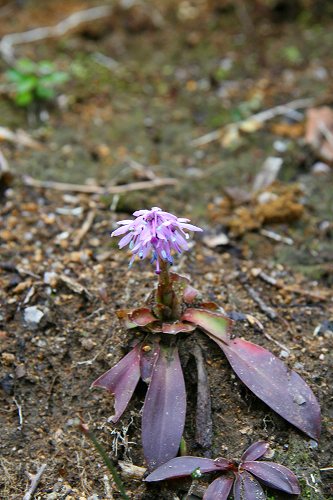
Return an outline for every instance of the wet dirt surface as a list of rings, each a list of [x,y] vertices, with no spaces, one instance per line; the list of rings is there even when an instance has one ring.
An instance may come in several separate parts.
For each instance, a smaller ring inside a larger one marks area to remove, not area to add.
[[[146,389],[141,385],[120,423],[115,427],[107,421],[113,410],[111,396],[90,388],[92,381],[118,361],[130,345],[132,334],[121,329],[115,314],[116,309],[142,305],[155,279],[150,263],[141,261],[128,270],[128,254],[119,251],[109,235],[117,220],[127,218],[134,209],[159,205],[204,227],[189,253],[177,260],[175,270],[189,274],[193,284],[209,300],[215,301],[227,310],[254,315],[265,328],[238,321],[233,332],[272,351],[307,381],[320,401],[323,417],[323,430],[319,445],[304,436],[257,399],[237,380],[219,348],[196,332],[203,348],[211,387],[214,435],[211,455],[238,458],[249,443],[266,438],[275,452],[274,460],[288,466],[298,475],[302,489],[301,499],[332,499],[332,460],[331,448],[332,426],[331,356],[332,342],[332,168],[318,169],[313,166],[324,159],[304,142],[306,116],[302,108],[298,119],[283,115],[234,135],[222,133],[220,138],[198,147],[193,140],[225,125],[248,119],[255,113],[301,98],[313,98],[311,106],[330,105],[332,98],[332,17],[318,18],[309,13],[282,22],[268,9],[254,15],[255,37],[247,22],[229,6],[218,8],[211,2],[155,2],[114,9],[112,15],[60,38],[15,48],[19,56],[55,60],[60,67],[71,72],[72,78],[62,90],[64,97],[47,109],[50,117],[42,123],[34,111],[18,110],[5,94],[0,95],[1,126],[23,129],[41,145],[38,150],[3,141],[0,146],[16,179],[2,200],[0,228],[1,450],[0,497],[19,500],[30,485],[26,472],[34,474],[42,463],[47,464],[34,498],[49,499],[120,498],[99,456],[78,430],[75,420],[79,414],[92,429],[113,458],[144,467],[140,438],[140,411]],[[115,195],[90,195],[24,186],[23,173],[38,179],[86,184],[89,178],[99,185],[119,185],[160,177],[174,177],[178,185]],[[21,7],[13,3],[9,22],[1,26],[1,34],[57,23],[72,12],[99,4],[95,2],[75,2],[60,10],[56,2],[41,3],[32,0]],[[131,499],[183,498],[192,481],[146,487],[140,479],[121,473]],[[196,371],[194,359],[182,352],[188,396],[185,436],[189,454],[202,454],[195,442],[195,409]],[[265,160],[273,155],[284,159],[276,180],[257,192],[252,188]],[[244,285],[244,278],[274,314],[257,305]],[[113,69],[103,66],[98,53],[117,61]],[[230,196],[230,186],[247,192],[250,197]],[[38,323],[29,320],[29,313],[43,315]],[[222,244],[209,243],[223,233]],[[85,233],[81,231],[87,218],[91,222]],[[265,276],[276,280],[272,285]]]

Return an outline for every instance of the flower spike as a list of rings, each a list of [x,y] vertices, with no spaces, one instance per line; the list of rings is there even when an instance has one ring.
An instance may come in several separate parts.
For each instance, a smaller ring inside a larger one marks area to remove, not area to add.
[[[123,236],[118,244],[120,249],[128,245],[132,253],[132,257],[129,265],[131,266],[136,257],[143,259],[150,255],[152,263],[156,262],[156,274],[160,274],[160,261],[164,261],[173,264],[172,252],[176,252],[180,254],[189,249],[187,241],[189,237],[188,231],[202,231],[202,229],[189,223],[189,219],[179,218],[154,206],[151,210],[140,210],[133,213],[135,220],[124,220],[117,223],[120,227],[112,232],[111,236]]]

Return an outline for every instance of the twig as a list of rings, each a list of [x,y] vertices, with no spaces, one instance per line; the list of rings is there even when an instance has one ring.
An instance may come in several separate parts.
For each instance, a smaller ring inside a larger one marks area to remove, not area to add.
[[[277,280],[271,276],[260,270],[253,275],[259,278],[263,281],[269,284],[285,291],[309,297],[316,300],[323,301],[327,300],[328,296],[315,292],[314,292],[300,288],[294,285],[285,285],[281,280]]]
[[[288,353],[289,356],[290,352],[290,349],[286,346],[275,339],[270,335],[264,331],[264,333],[263,333],[266,338],[277,345],[280,348]]]
[[[42,475],[47,465],[48,464],[43,464],[38,470],[36,474],[34,475],[30,475],[28,476],[31,481],[31,483],[29,489],[25,494],[23,498],[23,500],[31,500],[33,497],[34,493],[37,488]]]
[[[204,448],[206,457],[210,456],[210,451],[212,444],[212,425],[211,404],[211,400],[209,386],[208,377],[201,348],[197,343],[193,349],[193,354],[195,358],[196,362],[198,379],[197,392],[196,424],[196,434],[195,438],[197,443]]]
[[[98,351],[95,356],[91,359],[83,361],[80,361],[76,363],[77,366],[84,365],[92,365],[95,361],[99,355],[103,350],[103,349],[99,351]]]
[[[221,128],[204,135],[191,141],[190,145],[197,147],[198,146],[202,146],[219,139],[222,135],[224,130],[225,129],[231,126],[241,127],[243,123],[250,121],[255,121],[259,123],[263,123],[278,116],[287,114],[297,109],[302,108],[307,108],[313,104],[313,99],[309,98],[303,99],[298,99],[282,105],[279,105],[252,115],[243,120],[230,124],[225,125]]]
[[[114,498],[112,494],[110,481],[108,476],[105,473],[103,476],[103,480],[105,491],[105,498],[109,500]]]
[[[90,229],[93,223],[94,219],[96,215],[96,212],[93,208],[88,214],[83,223],[82,227],[79,229],[73,242],[73,247],[78,247],[80,244],[83,238],[87,233]]]
[[[151,189],[162,186],[173,186],[178,184],[178,180],[171,178],[157,178],[153,180],[130,183],[125,185],[113,186],[108,187],[85,185],[66,183],[51,181],[43,181],[35,179],[29,176],[23,176],[23,183],[27,186],[39,188],[52,189],[60,191],[69,191],[90,194],[99,194],[103,195],[112,194],[117,194],[140,190]]]
[[[133,465],[131,462],[121,461],[119,459],[118,463],[123,475],[126,479],[142,479],[146,471],[146,468],[138,466]]]
[[[12,64],[15,59],[13,46],[20,44],[24,44],[38,41],[49,38],[54,38],[62,36],[72,29],[83,23],[99,19],[108,16],[112,11],[111,6],[105,5],[76,12],[64,19],[54,26],[41,27],[24,32],[8,34],[3,37],[0,42],[0,52],[7,63]]]
[[[278,316],[276,312],[269,306],[268,306],[255,290],[247,283],[247,278],[243,275],[240,276],[240,281],[243,286],[255,303],[258,305],[262,312],[263,312],[267,315],[269,319],[274,320],[278,318]]]
[[[127,158],[127,161],[130,167],[134,170],[140,175],[150,180],[155,180],[156,176],[152,169],[136,161],[131,158]]]
[[[259,233],[266,237],[267,237],[275,241],[284,243],[288,245],[292,245],[295,243],[294,242],[291,238],[282,236],[277,233],[270,230],[268,230],[262,229]]]
[[[9,129],[5,127],[0,127],[0,140],[5,140],[13,143],[32,148],[38,150],[42,149],[41,144],[36,141],[29,136],[26,132],[20,129],[14,132]]]
[[[75,293],[76,293],[80,295],[85,295],[88,299],[92,299],[92,295],[87,288],[77,281],[64,274],[60,274],[59,276],[59,280],[71,290]]]
[[[17,401],[14,397],[13,399],[13,403],[14,402],[17,408],[18,412],[19,421],[19,425],[18,429],[21,430],[22,430],[23,424],[23,418],[22,407]]]
[[[93,59],[99,64],[103,66],[112,71],[117,69],[120,65],[116,60],[112,58],[101,53],[98,52],[92,55]]]
[[[330,145],[331,146],[333,146],[333,135],[331,131],[323,121],[319,122],[319,129],[326,140]]]

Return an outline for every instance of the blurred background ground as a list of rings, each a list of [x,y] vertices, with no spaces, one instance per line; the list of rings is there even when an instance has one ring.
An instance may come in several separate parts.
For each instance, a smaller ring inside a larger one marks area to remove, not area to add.
[[[332,164],[333,158],[332,79],[333,9],[330,1],[189,1],[50,1],[0,1],[0,37],[40,27],[53,26],[74,13],[101,6],[109,7],[99,19],[84,22],[60,36],[14,45],[11,58],[0,43],[2,77],[0,82],[1,250],[1,413],[1,497],[20,499],[30,484],[25,472],[34,473],[43,462],[47,464],[35,498],[118,498],[99,457],[72,424],[78,413],[88,422],[113,457],[144,466],[140,445],[140,408],[144,393],[142,387],[116,431],[106,422],[112,411],[111,397],[89,389],[91,382],[119,359],[130,340],[115,318],[116,308],[142,304],[154,277],[147,263],[137,264],[128,272],[126,253],[119,253],[109,236],[116,220],[128,217],[135,209],[157,205],[191,219],[206,229],[202,238],[197,239],[192,252],[177,262],[178,269],[191,275],[194,284],[210,299],[217,301],[228,310],[253,314],[262,322],[269,337],[251,326],[241,325],[237,333],[271,350],[308,381],[322,404],[324,431],[318,447],[253,398],[235,379],[218,349],[207,341],[206,355],[213,397],[214,440],[212,454],[239,457],[243,449],[256,439],[269,439],[278,459],[299,474],[304,499],[332,498],[332,460],[329,437],[333,409],[329,378],[333,325],[331,293],[332,281]],[[15,105],[15,90],[5,74],[22,57],[35,61],[47,60],[69,76],[50,102],[38,100],[25,107]],[[190,485],[184,482],[171,489],[147,488],[133,477],[123,477],[132,498],[183,498]],[[186,436],[191,453],[200,453],[193,437],[195,397],[189,396]],[[195,394],[194,365],[190,359],[185,376],[190,394]],[[258,305],[244,285],[244,278],[265,304]],[[63,192],[55,182],[79,184]],[[135,182],[143,182],[143,189],[128,190]],[[174,180],[171,186],[159,186],[165,178]],[[88,185],[95,194],[83,193]]]

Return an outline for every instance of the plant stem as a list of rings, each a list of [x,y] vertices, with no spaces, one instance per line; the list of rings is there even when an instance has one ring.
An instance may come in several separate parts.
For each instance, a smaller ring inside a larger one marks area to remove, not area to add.
[[[105,464],[109,470],[111,474],[113,479],[117,486],[121,496],[125,500],[130,500],[125,490],[123,483],[114,466],[108,455],[103,447],[99,442],[93,432],[89,429],[87,425],[82,422],[81,421],[80,426],[81,430],[91,441],[102,458]]]
[[[160,259],[160,273],[158,276],[158,285],[156,297],[158,303],[162,304],[172,309],[174,293],[172,283],[169,272],[169,265],[165,260]]]
[[[183,436],[182,436],[180,444],[180,456],[186,456],[187,454],[187,447],[186,442]]]

